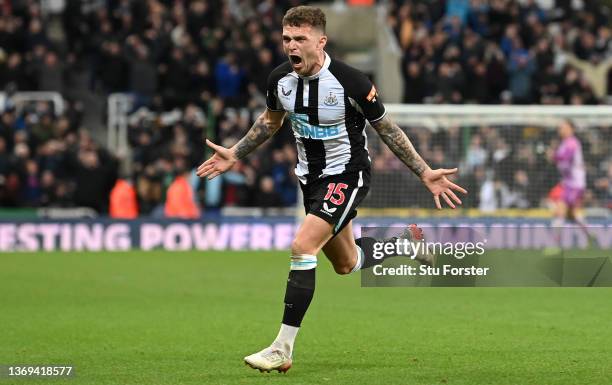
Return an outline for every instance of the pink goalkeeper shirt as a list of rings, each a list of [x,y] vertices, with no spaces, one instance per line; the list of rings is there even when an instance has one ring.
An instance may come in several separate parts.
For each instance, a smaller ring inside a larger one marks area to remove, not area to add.
[[[561,175],[561,182],[564,187],[577,188],[582,189],[586,187],[586,174],[584,164],[582,148],[579,140],[575,136],[571,136],[563,140],[555,152],[554,160]]]

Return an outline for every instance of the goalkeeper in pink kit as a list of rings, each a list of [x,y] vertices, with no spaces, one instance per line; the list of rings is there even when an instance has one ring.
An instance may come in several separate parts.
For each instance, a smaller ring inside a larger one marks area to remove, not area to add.
[[[561,176],[561,186],[562,190],[560,202],[556,207],[555,218],[553,222],[553,227],[561,227],[564,223],[565,219],[574,220],[584,232],[588,239],[590,238],[585,221],[580,212],[585,191],[586,185],[586,172],[583,157],[582,147],[579,140],[574,134],[574,128],[569,121],[563,121],[558,128],[558,133],[561,139],[561,142],[554,152],[553,159]]]

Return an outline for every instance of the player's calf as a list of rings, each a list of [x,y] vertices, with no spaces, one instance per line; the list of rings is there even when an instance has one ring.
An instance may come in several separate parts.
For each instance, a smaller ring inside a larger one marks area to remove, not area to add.
[[[270,346],[258,352],[244,358],[245,363],[252,368],[267,372],[274,370],[285,373],[291,366],[292,360],[293,346],[302,321],[312,300],[314,294],[317,259],[315,255],[291,255],[290,270],[284,300],[285,305],[281,327],[276,338]]]

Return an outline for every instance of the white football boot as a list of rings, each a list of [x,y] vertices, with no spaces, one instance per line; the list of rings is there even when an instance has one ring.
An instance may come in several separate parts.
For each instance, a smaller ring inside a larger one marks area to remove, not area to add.
[[[423,230],[415,224],[410,224],[406,230],[398,237],[401,239],[407,239],[411,242],[425,242],[423,232]],[[420,264],[434,267],[436,260],[436,256],[427,252],[424,248],[425,244],[423,244],[423,248],[415,255],[414,259],[416,259]]]
[[[257,369],[261,372],[269,372],[275,370],[284,373],[290,369],[292,365],[292,359],[282,350],[273,347],[269,347],[244,358],[245,364],[254,369]]]

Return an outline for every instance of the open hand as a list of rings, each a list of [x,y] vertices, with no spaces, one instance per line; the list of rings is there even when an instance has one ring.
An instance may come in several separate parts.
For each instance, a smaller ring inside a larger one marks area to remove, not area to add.
[[[454,190],[462,193],[467,194],[466,190],[450,181],[447,177],[447,175],[452,175],[456,173],[458,169],[454,168],[455,169],[438,169],[434,170],[430,169],[425,170],[421,176],[422,181],[432,194],[437,208],[442,209],[440,201],[440,195],[450,207],[454,209],[456,208],[454,201],[458,204],[462,204],[461,201],[453,191]]]
[[[237,161],[232,150],[226,148],[215,144],[207,139],[206,144],[216,152],[211,157],[199,166],[196,173],[200,177],[206,177],[210,180],[232,168]]]

